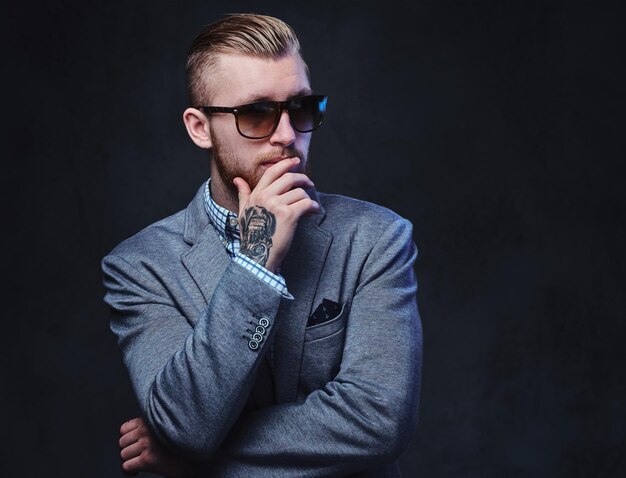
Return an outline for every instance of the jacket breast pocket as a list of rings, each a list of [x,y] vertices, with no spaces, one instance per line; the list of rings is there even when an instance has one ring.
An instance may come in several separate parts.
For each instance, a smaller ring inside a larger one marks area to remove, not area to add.
[[[345,329],[349,313],[349,307],[344,303],[338,316],[324,323],[306,328],[302,364],[300,374],[300,384],[298,392],[298,401],[304,400],[308,394],[315,390],[323,388],[326,383],[332,381],[338,373],[342,358],[345,339]]]

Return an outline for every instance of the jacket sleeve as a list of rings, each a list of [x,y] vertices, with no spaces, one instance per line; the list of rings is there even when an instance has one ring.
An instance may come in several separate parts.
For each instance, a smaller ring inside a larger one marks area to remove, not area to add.
[[[116,335],[144,418],[160,440],[187,458],[210,459],[243,409],[254,381],[257,367],[273,334],[275,316],[285,299],[273,288],[265,284],[240,266],[230,261],[205,309],[200,312],[194,327],[177,306],[162,279],[144,262],[137,260],[133,263],[114,252],[102,260],[106,293],[104,300],[110,306],[111,328]],[[255,352],[242,337],[256,317],[268,317],[267,338]]]
[[[284,404],[256,411],[241,418],[226,439],[211,463],[201,466],[200,476],[286,476],[334,476],[366,469],[382,463],[392,463],[407,446],[417,422],[422,360],[422,330],[416,302],[417,285],[413,267],[417,252],[412,236],[411,223],[399,218],[379,239],[365,262],[348,319],[341,368],[335,379],[309,395],[303,402]]]

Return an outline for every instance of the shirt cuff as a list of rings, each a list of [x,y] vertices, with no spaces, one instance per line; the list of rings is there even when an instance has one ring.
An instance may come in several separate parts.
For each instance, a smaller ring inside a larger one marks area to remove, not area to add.
[[[284,297],[290,299],[295,299],[288,291],[285,280],[281,275],[274,274],[250,258],[238,252],[233,258],[234,262],[238,264],[255,275],[258,278],[272,287]]]

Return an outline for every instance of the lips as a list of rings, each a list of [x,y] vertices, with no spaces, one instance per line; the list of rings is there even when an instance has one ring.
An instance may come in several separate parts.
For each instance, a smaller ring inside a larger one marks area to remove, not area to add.
[[[277,157],[266,160],[261,163],[262,166],[266,166],[268,167],[277,163],[283,160],[284,159],[286,159],[290,156],[287,156],[283,157]]]

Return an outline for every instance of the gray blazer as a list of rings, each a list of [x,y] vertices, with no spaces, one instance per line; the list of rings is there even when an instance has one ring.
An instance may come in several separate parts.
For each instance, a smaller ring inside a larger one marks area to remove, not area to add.
[[[158,438],[182,455],[197,460],[202,476],[254,477],[331,476],[399,476],[396,460],[408,443],[417,423],[422,355],[422,331],[416,303],[416,281],[413,267],[416,254],[410,222],[382,207],[345,197],[309,191],[321,204],[321,213],[301,218],[281,272],[294,299],[287,299],[229,258],[204,209],[202,186],[187,208],[150,226],[118,245],[102,262],[106,292],[104,300],[111,308],[111,329],[117,337],[143,416]],[[307,320],[324,298],[340,303],[340,314],[323,323],[307,327]],[[259,323],[266,325],[256,351],[248,344]],[[266,358],[273,341],[272,362]]]

